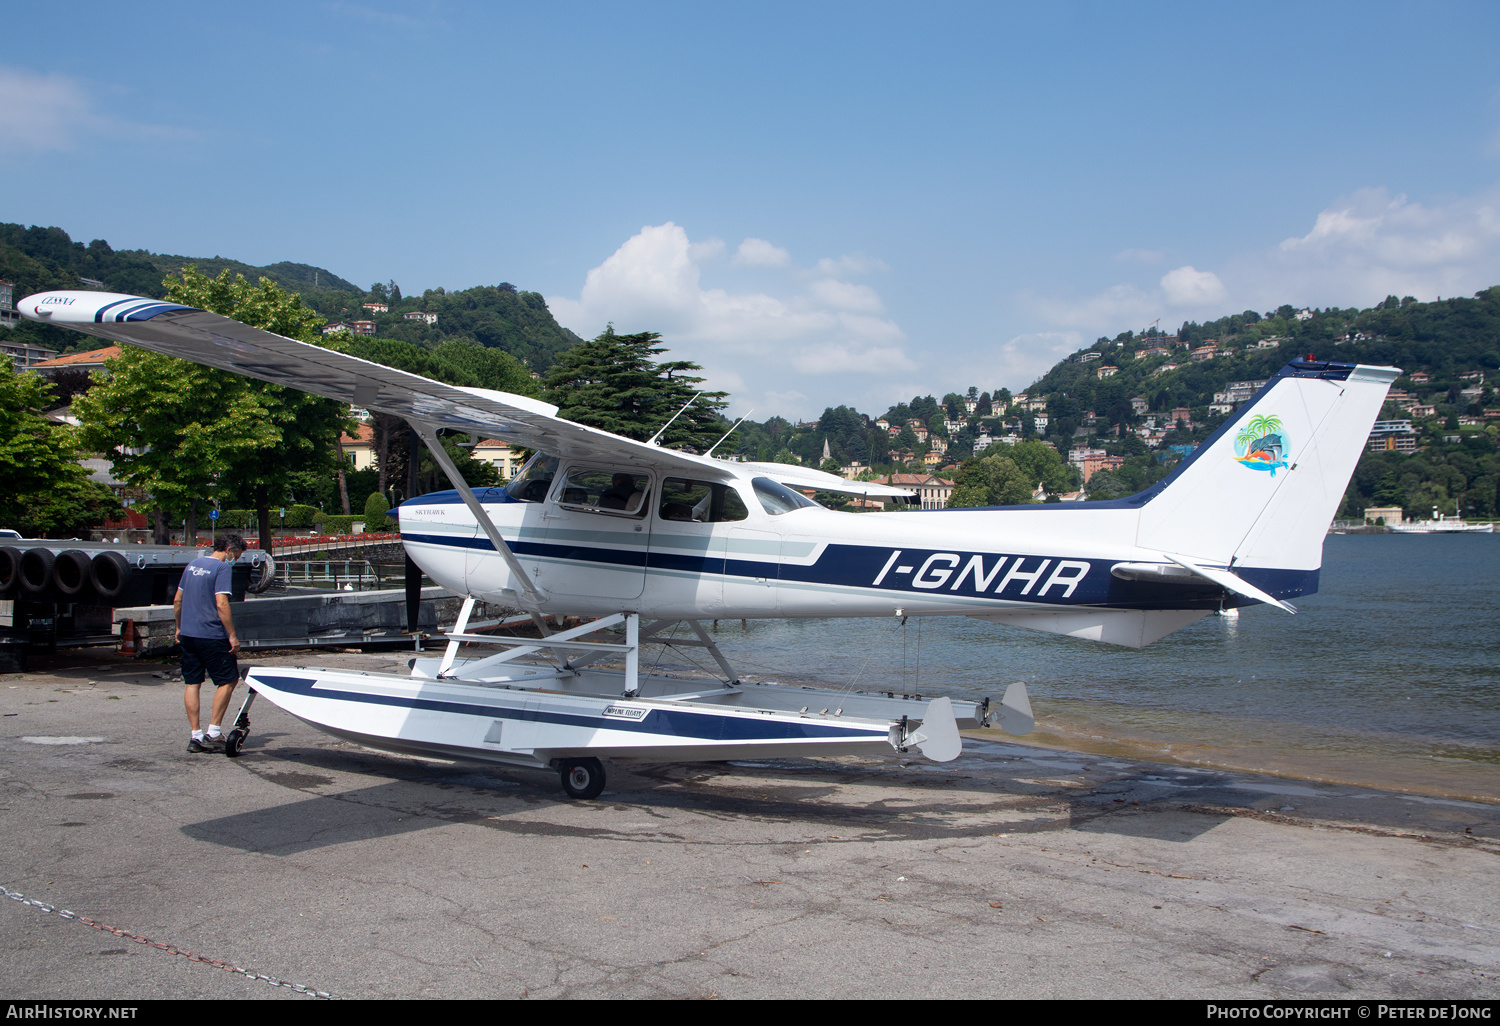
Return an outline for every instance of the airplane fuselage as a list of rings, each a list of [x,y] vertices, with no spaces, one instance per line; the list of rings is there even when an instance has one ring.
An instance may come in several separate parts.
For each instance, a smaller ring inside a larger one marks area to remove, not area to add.
[[[1161,552],[1136,545],[1134,520],[1114,508],[1052,505],[978,511],[913,511],[851,514],[813,506],[767,510],[752,478],[728,481],[740,499],[734,519],[705,522],[672,518],[672,478],[631,467],[647,498],[634,513],[598,508],[592,495],[566,500],[564,483],[575,466],[564,462],[539,501],[521,501],[502,488],[479,489],[475,496],[545,597],[545,611],[597,616],[624,609],[657,618],[876,617],[899,615],[1008,615],[1023,611],[1075,611],[1090,607],[1208,611],[1247,602],[1197,579],[1177,577],[1158,583],[1127,579],[1111,571],[1119,564],[1161,564]],[[404,542],[412,557],[434,580],[455,591],[502,602],[517,600],[518,583],[456,492],[441,492],[409,500],[398,509]],[[1317,572],[1240,568],[1240,574],[1281,598],[1315,591]]]

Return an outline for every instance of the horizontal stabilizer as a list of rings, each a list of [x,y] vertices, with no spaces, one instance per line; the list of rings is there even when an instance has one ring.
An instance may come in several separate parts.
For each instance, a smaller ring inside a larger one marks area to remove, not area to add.
[[[1236,575],[1226,570],[1218,570],[1197,565],[1181,557],[1164,552],[1165,558],[1201,577],[1218,585],[1231,592],[1268,604],[1273,605],[1295,615],[1297,611],[1292,605],[1276,598],[1248,583]]]

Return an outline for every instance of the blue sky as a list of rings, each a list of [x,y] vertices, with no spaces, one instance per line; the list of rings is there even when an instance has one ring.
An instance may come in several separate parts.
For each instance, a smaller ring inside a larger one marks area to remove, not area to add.
[[[754,416],[809,416],[842,402],[872,412],[917,393],[1024,386],[1059,357],[1103,334],[1283,304],[1367,306],[1388,295],[1466,295],[1500,280],[1500,4],[1466,4],[678,4],[320,3],[241,5],[27,5],[7,13],[8,52],[0,62],[0,220],[62,226],[77,238],[157,251],[316,263],[361,284],[394,278],[407,293],[507,281],[544,294],[561,321],[578,332],[658,330],[678,358],[695,359]]]

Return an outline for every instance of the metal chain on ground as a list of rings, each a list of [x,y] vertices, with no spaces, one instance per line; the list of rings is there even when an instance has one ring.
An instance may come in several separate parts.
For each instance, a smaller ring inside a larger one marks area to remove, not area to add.
[[[51,904],[28,898],[1,885],[0,894],[22,904],[78,922],[95,929],[123,939],[128,939],[198,962],[223,970],[243,975],[249,979],[263,981],[274,987],[284,987],[313,998],[339,1000],[329,993],[250,971],[210,957],[187,951],[114,927],[106,925]]]

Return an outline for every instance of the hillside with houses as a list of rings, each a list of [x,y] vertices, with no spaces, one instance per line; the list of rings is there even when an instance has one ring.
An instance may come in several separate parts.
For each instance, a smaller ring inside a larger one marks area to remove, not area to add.
[[[1067,472],[1046,478],[1036,462],[1032,501],[1107,499],[1130,494],[1159,480],[1259,390],[1289,360],[1297,356],[1403,367],[1349,487],[1340,515],[1359,519],[1368,507],[1401,507],[1411,516],[1440,512],[1484,519],[1499,515],[1500,459],[1495,454],[1500,417],[1495,387],[1500,360],[1500,286],[1474,296],[1425,303],[1393,296],[1369,309],[1283,307],[1263,315],[1249,311],[1165,332],[1156,326],[1104,338],[1062,360],[1022,392],[974,387],[942,397],[918,396],[872,417],[846,407],[830,408],[817,421],[793,424],[778,418],[740,429],[740,453],[744,459],[795,461],[854,477],[961,483],[966,467],[1033,442],[1052,450]]]

